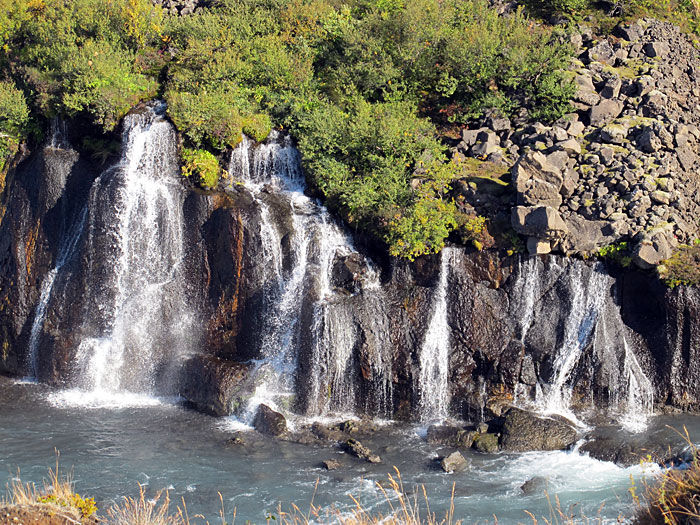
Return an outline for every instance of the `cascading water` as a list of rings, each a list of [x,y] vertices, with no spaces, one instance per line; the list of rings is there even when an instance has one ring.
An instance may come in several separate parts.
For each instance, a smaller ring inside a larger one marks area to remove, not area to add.
[[[265,293],[263,304],[265,322],[260,344],[261,359],[256,363],[255,376],[256,389],[242,417],[247,422],[251,421],[259,404],[264,403],[274,408],[286,409],[294,395],[303,304],[311,298],[313,321],[312,339],[313,358],[308,412],[312,415],[326,415],[330,412],[353,411],[354,382],[351,372],[353,352],[359,336],[351,307],[342,302],[345,296],[336,292],[331,285],[331,274],[335,258],[356,253],[349,238],[332,218],[325,208],[305,195],[305,184],[298,152],[288,137],[282,137],[274,130],[266,142],[256,146],[246,136],[232,154],[229,173],[244,183],[255,199],[260,211],[260,233],[265,272],[262,277]],[[282,218],[277,217],[267,201],[271,190],[286,209]],[[370,289],[378,277],[371,271],[365,288]],[[283,237],[287,243],[287,261],[282,248]],[[387,398],[386,391],[380,397]]]
[[[36,381],[39,367],[38,360],[39,356],[38,353],[42,327],[45,319],[46,311],[54,286],[57,276],[64,266],[76,253],[79,241],[83,231],[87,214],[87,208],[85,208],[81,214],[79,219],[62,239],[59,251],[54,268],[51,269],[44,278],[41,285],[39,302],[36,308],[30,332],[29,347],[30,367],[30,377]]]
[[[598,269],[592,273],[590,279],[584,284],[581,273],[581,266],[575,266],[570,279],[572,295],[571,306],[564,328],[564,342],[557,350],[554,365],[553,381],[547,386],[542,397],[537,402],[545,413],[556,413],[566,415],[575,419],[570,409],[572,389],[566,385],[586,346],[594,332],[606,294],[606,275]]]
[[[613,282],[601,263],[591,266],[581,262],[548,258],[546,263],[539,258],[533,257],[520,262],[517,279],[514,285],[514,297],[519,299],[516,310],[521,316],[518,323],[521,341],[525,343],[530,331],[537,329],[538,314],[548,310],[546,294],[567,293],[567,310],[562,322],[563,330],[560,343],[552,349],[554,357],[551,378],[548,383],[536,385],[535,408],[546,414],[562,414],[578,422],[572,410],[572,377],[588,347],[592,348],[603,370],[611,393],[610,409],[625,428],[636,431],[644,429],[647,417],[653,413],[653,387],[643,370],[626,337],[627,329],[622,320],[619,308],[609,294]],[[528,403],[521,387],[518,391],[518,402]]]
[[[419,407],[420,419],[424,421],[443,420],[448,416],[449,400],[449,388],[448,384],[450,337],[447,316],[447,300],[448,276],[454,256],[453,248],[444,248],[441,255],[441,263],[438,284],[436,288],[431,310],[432,314],[419,352],[420,370],[417,387],[419,396]]]
[[[77,219],[72,225],[68,226],[64,219],[62,223],[58,252],[53,267],[43,279],[40,288],[39,300],[35,310],[30,332],[28,357],[29,373],[28,379],[37,380],[39,372],[39,345],[47,307],[52,294],[57,276],[64,266],[75,255],[85,224],[87,209],[84,208]],[[48,169],[58,172],[60,178],[64,179],[79,156],[72,148],[66,137],[66,123],[56,117],[51,123],[51,138],[43,148],[44,160]]]
[[[88,203],[86,302],[81,330],[82,337],[76,351],[77,387],[91,395],[81,394],[82,401],[88,399],[97,404],[113,402],[126,392],[150,395],[162,393],[169,374],[178,361],[192,346],[195,325],[192,313],[186,302],[187,293],[184,272],[183,205],[184,191],[179,181],[174,128],[163,118],[164,105],[157,105],[127,116],[124,121],[122,162],[102,174],[93,184]]]

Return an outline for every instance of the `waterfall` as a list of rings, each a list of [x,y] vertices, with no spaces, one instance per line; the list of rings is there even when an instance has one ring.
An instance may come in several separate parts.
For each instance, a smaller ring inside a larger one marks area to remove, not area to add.
[[[554,379],[547,387],[544,397],[537,401],[546,413],[560,413],[575,419],[570,409],[572,388],[566,385],[585,348],[594,332],[607,292],[607,275],[602,272],[600,267],[596,267],[587,281],[584,282],[581,265],[576,265],[570,277],[571,297],[570,309],[567,316],[564,328],[564,340],[562,346],[557,349],[554,364]]]
[[[66,234],[62,236],[58,255],[54,266],[47,274],[42,281],[39,300],[35,312],[30,332],[29,344],[30,378],[37,380],[39,367],[38,361],[39,357],[39,345],[47,308],[57,276],[64,266],[76,253],[80,238],[83,232],[88,208],[84,208],[79,219]]]
[[[560,342],[550,349],[554,358],[550,380],[546,383],[541,382],[536,385],[535,408],[546,414],[561,414],[578,421],[572,410],[573,376],[579,366],[585,351],[590,347],[595,354],[597,365],[611,393],[609,410],[626,429],[637,431],[643,429],[647,418],[653,411],[653,385],[645,374],[628,340],[626,327],[622,319],[619,307],[609,293],[614,282],[601,263],[590,265],[582,262],[549,257],[546,263],[535,256],[519,263],[517,278],[513,286],[514,313],[518,315],[518,337],[527,345],[529,334],[562,326]],[[518,403],[528,404],[523,388],[516,387]],[[554,322],[554,326],[541,325],[542,321]]]
[[[344,294],[336,292],[332,285],[332,269],[336,258],[356,253],[349,237],[321,204],[305,195],[306,188],[299,155],[290,138],[273,131],[266,142],[258,145],[246,137],[232,153],[229,172],[236,180],[240,180],[251,193],[260,211],[260,239],[264,261],[260,264],[266,270],[262,276],[264,325],[260,340],[261,359],[255,363],[254,380],[257,386],[242,416],[246,422],[251,422],[259,404],[264,403],[274,408],[289,410],[294,397],[301,333],[301,317],[305,304],[311,301],[312,333],[306,336],[311,338],[312,369],[308,413],[315,416],[354,411],[356,393],[353,372],[353,357],[360,336],[355,312]],[[363,294],[379,288],[376,273],[370,272]],[[282,249],[282,239],[287,239],[288,262]],[[385,379],[379,398],[387,398]],[[269,203],[273,193],[277,206],[274,211]],[[390,372],[377,374],[390,379]],[[280,213],[280,202],[285,209]]]
[[[626,387],[626,397],[624,405],[617,408],[621,413],[620,422],[625,428],[633,432],[640,432],[646,429],[648,417],[653,415],[654,401],[654,388],[652,382],[645,374],[626,338],[624,344],[625,352],[623,373],[621,386]]]
[[[441,254],[441,263],[438,284],[435,291],[431,309],[432,313],[419,353],[420,372],[418,378],[419,409],[420,419],[425,421],[441,420],[447,418],[450,398],[448,382],[450,341],[450,337],[447,316],[447,294],[448,276],[454,255],[452,248],[444,248]]]
[[[150,395],[161,393],[170,370],[192,345],[195,324],[192,313],[186,302],[182,203],[185,194],[179,181],[175,131],[163,117],[164,105],[159,104],[129,115],[124,120],[122,158],[118,165],[106,170],[94,183],[89,196],[86,253],[88,258],[85,290],[86,300],[75,364],[78,387],[97,403],[111,402],[126,392]]]

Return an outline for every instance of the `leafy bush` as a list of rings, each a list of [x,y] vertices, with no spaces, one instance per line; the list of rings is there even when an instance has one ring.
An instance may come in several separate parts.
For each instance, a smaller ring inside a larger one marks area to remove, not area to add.
[[[596,254],[599,257],[607,259],[625,268],[630,266],[632,262],[632,256],[630,252],[628,241],[623,241],[605,246],[599,249]]]
[[[162,18],[160,8],[154,7],[149,0],[123,0],[116,2],[99,2],[95,0],[76,0],[72,2],[48,2],[44,0],[22,0],[13,2],[0,21],[3,26],[0,32],[4,45],[0,53],[0,62],[29,88],[33,95],[31,102],[46,115],[84,113],[106,130],[111,130],[126,112],[141,99],[150,98],[156,94],[156,82],[138,69],[139,56],[159,40]]]
[[[270,133],[272,125],[269,116],[263,113],[259,113],[246,118],[243,121],[242,131],[244,133],[258,142],[264,141]]]
[[[0,82],[0,171],[4,170],[7,162],[18,150],[20,142],[25,139],[28,131],[29,119],[29,110],[23,93],[10,81]]]
[[[73,49],[65,58],[61,65],[62,74],[60,103],[62,112],[71,115],[85,113],[91,116],[93,121],[108,131],[114,129],[123,116],[140,101],[154,97],[158,88],[155,81],[142,74],[133,71],[134,54],[128,51],[115,50],[108,41],[88,41],[80,47]]]
[[[183,163],[182,168],[182,172],[183,176],[190,178],[203,187],[209,189],[215,188],[218,184],[220,176],[222,171],[217,159],[213,154],[205,150],[195,150],[183,148],[181,155]]]
[[[0,83],[0,132],[18,139],[22,139],[26,136],[29,120],[29,111],[26,100],[23,93],[11,82],[5,81]]]
[[[445,246],[445,240],[449,234],[457,225],[455,218],[456,208],[454,202],[448,202],[438,199],[424,197],[419,199],[403,213],[397,213],[389,223],[385,237],[391,255],[407,258],[412,261],[419,256],[432,253],[437,253]]]
[[[168,104],[168,114],[177,128],[182,131],[190,143],[196,147],[210,147],[216,150],[221,150],[227,147],[234,147],[242,140],[242,118],[237,110],[238,97],[235,91],[219,88],[220,89],[204,90],[196,93],[180,92],[166,92],[166,100]]]

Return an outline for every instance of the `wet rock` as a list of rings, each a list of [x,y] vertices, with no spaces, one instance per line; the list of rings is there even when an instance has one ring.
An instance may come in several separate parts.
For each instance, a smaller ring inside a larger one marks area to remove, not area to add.
[[[472,445],[476,432],[459,427],[444,425],[432,425],[428,428],[426,440],[429,444],[463,448],[468,448]]]
[[[472,447],[476,449],[477,451],[485,453],[495,453],[499,451],[498,436],[493,433],[486,433],[482,434],[476,434]]]
[[[599,460],[612,462],[623,467],[627,467],[650,461],[663,463],[671,455],[678,458],[682,457],[683,451],[683,444],[674,444],[651,440],[646,440],[640,437],[631,438],[623,436],[610,436],[608,429],[603,428],[595,431],[595,435],[587,442],[579,448],[580,452]]]
[[[459,472],[464,470],[468,467],[468,463],[459,451],[455,451],[441,460],[440,465],[443,470],[448,473]]]
[[[544,495],[547,490],[548,484],[547,478],[536,476],[526,481],[521,487],[522,493],[527,496],[536,495]]]
[[[345,440],[348,436],[342,432],[334,429],[331,429],[322,424],[318,422],[314,422],[311,428],[311,432],[319,439],[323,441],[330,442],[339,442]]]
[[[426,441],[430,444],[437,445],[456,446],[457,440],[460,432],[463,432],[462,428],[453,426],[443,425],[430,425],[427,431]]]
[[[357,457],[357,458],[365,460],[371,463],[381,463],[381,459],[378,455],[374,454],[371,450],[363,445],[360,441],[353,439],[348,439],[344,445],[344,449],[349,453]]]
[[[181,382],[180,395],[198,410],[214,416],[228,416],[234,413],[244,398],[251,393],[253,387],[250,383],[250,365],[237,363],[211,356],[200,355],[188,360],[183,367],[181,375]]]
[[[253,426],[257,431],[263,434],[275,437],[278,437],[284,434],[287,430],[286,420],[282,414],[273,410],[269,407],[267,405],[261,404],[258,408],[254,419]]]
[[[364,257],[356,252],[348,255],[337,256],[332,267],[332,284],[335,288],[351,294],[356,293],[360,290],[362,280],[367,271],[367,263]]]
[[[245,445],[245,441],[243,437],[243,433],[239,432],[235,432],[233,436],[226,441],[226,444],[229,445],[237,446],[241,446]]]
[[[333,459],[329,459],[322,462],[322,467],[329,471],[337,470],[338,469],[342,467],[342,463],[340,461]]]
[[[506,413],[500,443],[501,449],[510,452],[522,452],[534,450],[564,450],[575,443],[577,436],[576,430],[572,424],[562,418],[553,418],[543,417],[531,412],[513,407]]]

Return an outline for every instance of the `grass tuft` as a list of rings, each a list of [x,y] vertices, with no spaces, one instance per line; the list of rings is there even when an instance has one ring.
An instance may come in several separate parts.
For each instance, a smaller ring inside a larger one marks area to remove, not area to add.
[[[692,459],[686,469],[672,468],[664,471],[653,483],[645,484],[645,503],[641,503],[634,520],[635,525],[665,524],[670,525],[687,525],[700,523],[700,465],[697,448],[691,441],[686,428],[684,427],[683,437],[688,443]]]

